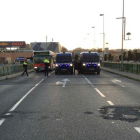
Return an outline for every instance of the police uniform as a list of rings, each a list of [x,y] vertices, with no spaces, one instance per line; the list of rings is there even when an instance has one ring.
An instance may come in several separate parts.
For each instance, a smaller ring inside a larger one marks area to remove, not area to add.
[[[75,75],[75,70],[77,70],[79,75],[80,71],[80,64],[79,60],[75,60],[74,63],[74,73]]]
[[[24,70],[22,74],[22,77],[26,71],[26,73],[27,77],[28,76],[27,67],[27,62],[25,60],[23,64]]]
[[[45,73],[45,77],[46,76],[46,72],[48,77],[48,69],[49,63],[50,63],[48,59],[46,59],[44,60],[45,66],[45,71],[44,69]]]

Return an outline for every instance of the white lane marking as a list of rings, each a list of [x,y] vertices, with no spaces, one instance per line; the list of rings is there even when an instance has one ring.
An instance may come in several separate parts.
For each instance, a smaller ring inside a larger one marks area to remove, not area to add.
[[[140,127],[134,127],[139,133],[140,133]]]
[[[66,83],[67,82],[63,82],[63,86],[61,87],[65,87]]]
[[[0,121],[0,125],[2,125],[5,120],[3,117]]]
[[[55,72],[53,70],[49,75],[49,76],[53,73]]]
[[[105,97],[105,95],[104,95],[96,88],[94,89],[103,97]]]
[[[29,91],[16,103],[10,110],[10,112],[14,111],[17,107],[29,94],[35,87],[34,87]]]
[[[59,81],[55,83],[58,85],[62,84],[62,86],[64,82],[61,82]]]
[[[40,82],[35,85],[35,87],[34,87],[27,92],[14,106],[10,109],[10,112],[14,111],[21,102],[30,94],[32,90],[34,90],[36,87],[37,86],[47,77],[43,78]],[[52,71],[51,75],[53,73]]]
[[[58,85],[62,85],[60,84],[64,85],[61,87],[65,87],[66,83],[66,82],[70,81],[70,80],[66,78],[62,80],[62,82],[59,81],[55,83]]]
[[[35,87],[36,89],[36,85],[37,86],[47,77],[44,78],[31,89],[16,103],[9,111],[10,112],[14,111],[17,107],[26,97]],[[0,125],[2,125],[6,119],[5,118],[1,118],[0,121]],[[7,113],[4,115],[10,115],[12,113]],[[53,72],[49,74],[50,76]]]
[[[4,115],[8,116],[12,114],[11,113],[7,113]]]
[[[86,78],[85,78],[89,84],[93,84]]]
[[[43,78],[40,82],[35,85],[35,87],[34,87],[27,92],[14,106],[10,109],[10,112],[14,111],[21,102],[30,94],[30,92],[36,88],[36,86],[37,86],[47,77]],[[50,76],[53,72],[49,74]]]
[[[62,80],[63,82],[63,86],[61,87],[65,87],[66,83],[66,82],[70,81],[70,80],[66,78]]]
[[[110,105],[114,105],[111,101],[107,101]]]
[[[88,83],[93,87],[94,87],[92,83],[83,75],[83,76]]]
[[[120,80],[114,79],[110,81],[112,81],[112,82],[121,86],[121,87],[125,87],[126,86],[122,85]]]

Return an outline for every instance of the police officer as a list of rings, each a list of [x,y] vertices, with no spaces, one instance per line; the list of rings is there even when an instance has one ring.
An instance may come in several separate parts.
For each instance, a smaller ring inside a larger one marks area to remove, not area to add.
[[[75,57],[74,66],[74,73],[75,75],[75,70],[77,70],[79,75],[80,71],[80,66],[79,57]]]
[[[27,77],[28,76],[27,67],[27,60],[25,59],[23,64],[24,70],[22,74],[22,77],[26,71],[26,73]]]
[[[47,74],[47,78],[48,76],[48,67],[50,62],[46,56],[46,59],[44,60],[45,66],[45,71],[44,69],[45,73],[45,78],[46,76],[46,72]]]

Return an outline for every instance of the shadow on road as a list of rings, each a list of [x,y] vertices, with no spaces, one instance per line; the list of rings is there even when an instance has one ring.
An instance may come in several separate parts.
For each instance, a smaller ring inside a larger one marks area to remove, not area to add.
[[[114,120],[126,121],[132,123],[130,122],[134,122],[140,120],[140,107],[138,106],[106,106],[99,109],[100,114],[101,112],[101,117],[103,117],[103,119]]]

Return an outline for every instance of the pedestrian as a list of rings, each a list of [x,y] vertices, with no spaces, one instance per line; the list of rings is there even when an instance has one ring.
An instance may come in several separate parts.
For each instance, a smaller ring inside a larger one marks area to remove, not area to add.
[[[50,62],[46,56],[46,59],[44,60],[45,66],[45,70],[44,68],[45,74],[45,78],[46,76],[46,72],[47,74],[47,78],[48,76],[48,67]]]
[[[80,71],[80,69],[79,65],[80,67],[79,57],[76,57],[75,61],[74,62],[74,73],[75,75],[75,70],[79,71],[78,72],[79,75]]]
[[[28,76],[27,67],[27,59],[25,59],[23,63],[24,70],[22,74],[22,77],[26,71],[26,73],[27,77]]]

